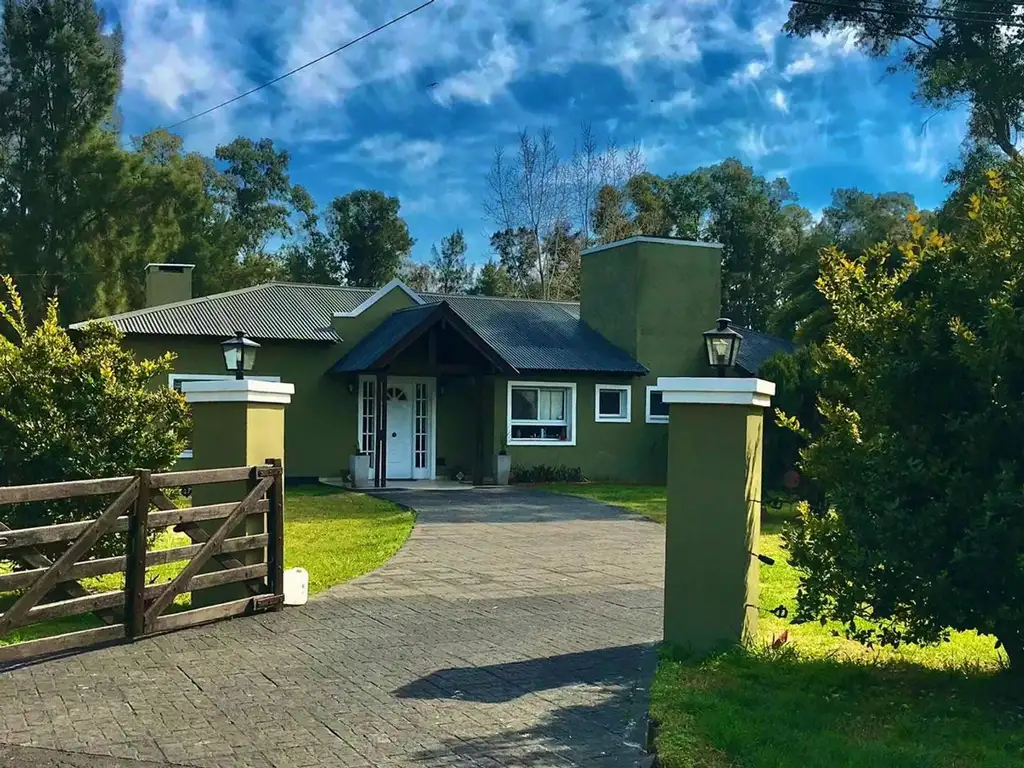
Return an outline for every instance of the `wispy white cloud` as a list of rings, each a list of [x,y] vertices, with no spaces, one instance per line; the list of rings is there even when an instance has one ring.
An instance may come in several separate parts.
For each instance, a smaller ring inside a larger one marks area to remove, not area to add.
[[[749,161],[756,162],[772,152],[767,143],[765,137],[765,128],[751,125],[745,127],[737,143],[737,148],[742,155]]]
[[[840,29],[824,34],[816,34],[800,42],[796,48],[803,51],[784,68],[784,76],[794,77],[815,72],[822,72],[830,69],[839,61],[864,56],[858,45],[858,37],[856,31],[851,29]]]
[[[440,103],[448,104],[455,100],[481,104],[489,104],[506,89],[516,76],[520,63],[516,50],[502,37],[495,36],[490,50],[477,64],[475,68],[465,70],[441,82],[433,91],[433,98]]]
[[[698,99],[692,89],[684,89],[670,95],[667,99],[654,102],[654,111],[659,114],[665,116],[672,116],[691,111],[698,105]]]
[[[408,140],[396,133],[389,133],[366,138],[357,143],[352,149],[339,155],[338,159],[350,162],[365,162],[398,166],[406,172],[420,172],[428,170],[437,165],[444,155],[444,147],[440,142],[418,139]]]
[[[784,113],[789,113],[789,100],[785,93],[781,89],[776,88],[769,99],[775,108]]]
[[[805,52],[786,66],[784,70],[784,75],[791,77],[809,73],[817,70],[823,68],[824,60],[815,57],[809,53]]]
[[[730,76],[729,83],[735,87],[740,87],[754,82],[760,79],[765,72],[768,66],[765,61],[757,60],[750,60],[742,69],[735,72]]]
[[[686,3],[679,3],[668,0],[657,0],[653,2],[636,4],[628,9],[626,15],[625,33],[613,43],[610,60],[631,75],[636,64],[655,59],[660,62],[695,62],[701,57],[701,50],[696,36],[695,19]]]

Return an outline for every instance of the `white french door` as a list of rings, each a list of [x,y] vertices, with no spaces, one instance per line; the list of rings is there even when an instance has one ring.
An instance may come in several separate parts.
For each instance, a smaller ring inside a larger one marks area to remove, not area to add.
[[[432,377],[391,377],[387,378],[387,416],[386,429],[387,451],[387,479],[433,479],[435,475],[434,451],[436,410],[435,403],[435,381]],[[360,377],[358,422],[360,445],[373,455],[376,421],[376,382],[373,376]]]

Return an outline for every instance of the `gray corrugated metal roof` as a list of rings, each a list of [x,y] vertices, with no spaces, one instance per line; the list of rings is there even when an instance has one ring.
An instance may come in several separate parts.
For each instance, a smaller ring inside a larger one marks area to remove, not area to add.
[[[779,353],[791,354],[796,350],[796,345],[782,338],[734,325],[730,327],[734,327],[743,337],[735,366],[752,375],[757,375],[762,365],[771,357]]]
[[[476,297],[450,296],[445,299],[473,330],[505,360],[518,370],[647,374],[647,369],[598,333],[580,321],[578,305],[554,302],[482,300]]]
[[[443,297],[428,296],[424,306],[397,311],[362,340],[331,369],[335,372],[353,372],[371,369],[389,350],[422,322],[427,322],[433,315],[439,301],[446,303],[450,312],[463,321],[471,332],[513,370],[524,371],[597,372],[604,373],[645,374],[648,370],[583,323],[558,303],[521,301],[489,301],[474,297],[447,296]]]
[[[111,323],[127,334],[228,337],[240,329],[257,339],[319,341],[338,341],[331,325],[333,313],[353,310],[375,292],[370,289],[284,283],[268,283],[252,287],[134,311],[99,319]],[[78,329],[90,321],[72,324],[71,328]]]
[[[228,338],[240,329],[257,339],[336,342],[338,338],[331,326],[333,313],[352,311],[375,292],[370,289],[285,283],[271,283],[102,318],[129,334]],[[519,370],[644,374],[647,369],[580,321],[578,302],[557,302],[474,296],[449,296],[425,292],[421,295],[429,307],[443,300],[508,364]],[[372,334],[380,341],[389,333],[398,332],[398,324],[385,323]],[[75,323],[71,328],[80,328],[86,323]]]

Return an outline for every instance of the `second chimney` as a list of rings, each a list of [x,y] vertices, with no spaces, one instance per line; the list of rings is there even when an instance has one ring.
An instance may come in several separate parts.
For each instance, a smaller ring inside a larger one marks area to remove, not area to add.
[[[145,266],[146,280],[146,308],[191,299],[192,295],[192,275],[195,265],[191,264],[152,263]]]

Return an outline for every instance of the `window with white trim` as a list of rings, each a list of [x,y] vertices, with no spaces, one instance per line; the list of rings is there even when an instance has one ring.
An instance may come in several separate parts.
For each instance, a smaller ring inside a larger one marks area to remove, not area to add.
[[[669,419],[669,405],[663,401],[663,393],[655,386],[646,386],[646,395],[645,414],[647,423],[667,423]]]
[[[169,373],[168,378],[169,386],[177,392],[182,393],[182,383],[192,381],[210,381],[235,379],[235,375],[213,374],[201,374]],[[266,381],[279,382],[281,377],[275,376],[246,376],[248,378]],[[193,458],[193,450],[189,441],[189,446],[185,448],[179,456],[182,459],[188,459]]]
[[[596,384],[595,389],[595,421],[611,423],[628,423],[631,419],[631,385],[621,385]]]
[[[576,385],[550,382],[508,382],[507,422],[507,440],[510,445],[575,445]]]

